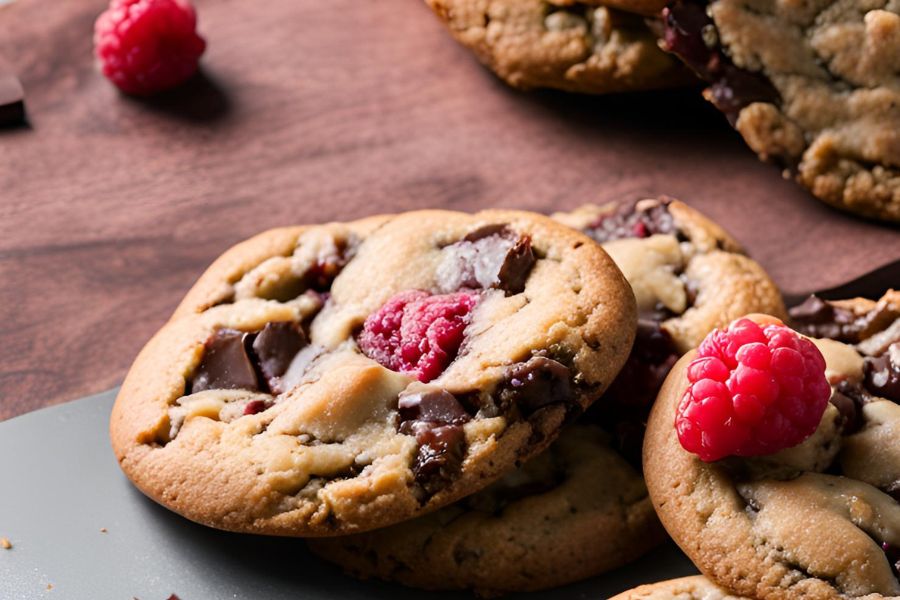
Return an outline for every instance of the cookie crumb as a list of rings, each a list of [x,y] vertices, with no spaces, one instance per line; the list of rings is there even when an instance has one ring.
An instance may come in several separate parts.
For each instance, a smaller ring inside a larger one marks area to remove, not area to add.
[[[6,550],[9,550],[13,548],[13,546],[9,539],[5,537],[0,537],[0,547],[1,547]]]
[[[101,529],[100,527],[100,532],[103,533],[107,533],[108,531],[108,529],[104,527],[102,527]]]
[[[49,591],[53,589],[54,588],[53,584],[49,583],[48,582],[46,589],[47,590]]]
[[[166,600],[180,600],[180,598],[174,593],[170,595],[170,597]]]

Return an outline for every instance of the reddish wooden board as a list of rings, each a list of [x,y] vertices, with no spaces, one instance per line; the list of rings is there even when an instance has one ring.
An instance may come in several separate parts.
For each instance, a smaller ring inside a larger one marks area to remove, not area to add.
[[[772,168],[758,162],[728,125],[692,91],[598,98],[549,93],[519,93],[501,85],[450,39],[421,1],[197,0],[201,31],[210,43],[201,78],[180,91],[148,103],[121,97],[94,69],[91,52],[92,21],[104,6],[104,0],[20,0],[0,9],[0,54],[16,69],[26,89],[30,128],[0,131],[0,419],[110,387],[120,381],[140,347],[165,320],[187,288],[213,258],[235,242],[269,227],[428,207],[471,210],[489,206],[520,207],[552,212],[586,202],[664,193],[685,199],[729,228],[784,287],[793,290],[834,283],[900,255],[898,230],[851,218],[823,206]]]

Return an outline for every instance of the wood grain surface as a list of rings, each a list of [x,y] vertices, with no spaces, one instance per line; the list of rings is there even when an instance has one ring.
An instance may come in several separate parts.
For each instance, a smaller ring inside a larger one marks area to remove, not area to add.
[[[786,290],[833,284],[900,255],[898,230],[852,218],[825,207],[755,157],[719,115],[704,104],[695,91],[596,98],[544,92],[526,94],[504,88],[455,44],[419,0],[271,0],[264,2],[197,0],[200,28],[209,45],[201,76],[179,91],[148,102],[123,98],[94,69],[91,52],[92,25],[105,0],[21,0],[0,10],[0,55],[14,67],[25,86],[30,127],[0,131],[0,419],[108,388],[120,382],[138,350],[164,321],[202,269],[227,247],[256,232],[278,225],[354,218],[373,213],[435,207],[472,210],[493,205],[555,211],[588,202],[663,193],[682,198],[714,217],[736,235]]]

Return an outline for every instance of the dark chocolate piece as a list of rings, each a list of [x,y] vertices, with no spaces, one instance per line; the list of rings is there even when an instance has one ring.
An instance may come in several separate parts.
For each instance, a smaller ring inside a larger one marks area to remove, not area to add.
[[[401,421],[399,431],[405,434],[414,436],[419,446],[412,468],[416,480],[428,494],[433,494],[446,485],[458,471],[465,452],[465,434],[462,425],[471,419],[469,415],[453,395],[444,390],[427,390],[399,396],[398,407]]]
[[[454,291],[465,288],[478,289],[500,288],[509,294],[516,294],[523,291],[528,277],[536,261],[529,237],[517,234],[504,225],[487,225],[469,234],[461,241],[444,248],[445,257],[439,272],[443,278],[442,285],[447,291]]]
[[[864,367],[865,379],[865,387],[872,395],[891,400],[896,403],[900,404],[900,363],[896,359],[900,354],[900,342],[892,345],[887,352],[878,357],[866,358]]]
[[[501,405],[506,411],[515,406],[526,418],[540,409],[553,404],[563,404],[569,409],[577,405],[573,388],[570,382],[571,370],[559,362],[543,356],[537,356],[524,363],[520,363],[512,367],[506,380],[500,386],[499,397]]]
[[[298,324],[294,322],[270,322],[256,335],[252,344],[252,348],[258,363],[260,373],[274,393],[281,393],[281,377],[286,373],[291,362],[301,349],[307,345],[308,341],[306,336]]]
[[[668,209],[671,200],[662,198],[654,203],[647,203],[639,209],[637,205],[643,201],[620,204],[614,212],[603,215],[585,229],[585,233],[600,243],[627,238],[645,238],[655,234],[680,234]]]
[[[776,103],[780,101],[780,95],[772,83],[763,74],[748,71],[736,66],[721,48],[715,24],[706,11],[706,3],[696,0],[677,0],[665,8],[663,12],[665,31],[663,42],[665,49],[676,54],[703,79],[711,83],[708,93],[708,99],[725,114],[731,124],[735,124],[740,110],[754,102]]]
[[[422,392],[400,395],[398,405],[401,421],[421,421],[445,424],[452,424],[457,425],[462,424],[470,420],[470,416],[459,401],[451,394],[444,390],[430,390]]]
[[[886,542],[882,542],[882,548],[886,556],[889,563],[890,563],[895,576],[900,580],[900,547],[894,546]]]
[[[210,389],[246,389],[256,391],[260,389],[256,373],[248,352],[248,333],[229,329],[221,329],[208,339],[205,345],[204,355],[191,380],[190,394]]]
[[[900,479],[891,484],[886,488],[885,492],[892,496],[896,501],[900,502]]]
[[[864,423],[862,412],[862,406],[872,401],[872,397],[862,384],[849,382],[845,380],[837,384],[834,389],[830,400],[841,414],[843,421],[843,431],[845,435],[854,433],[860,430]]]
[[[18,78],[10,72],[4,72],[0,67],[0,127],[6,127],[18,125],[24,123],[25,119],[24,90]]]
[[[799,305],[791,308],[789,312],[793,328],[807,336],[819,338],[827,338],[847,343],[857,343],[864,325],[863,320],[847,309],[838,307],[813,295]]]

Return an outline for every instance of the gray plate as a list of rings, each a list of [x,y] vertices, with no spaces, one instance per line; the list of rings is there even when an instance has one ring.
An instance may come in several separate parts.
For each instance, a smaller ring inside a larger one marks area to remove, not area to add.
[[[424,593],[381,582],[358,582],[310,554],[301,540],[231,534],[199,526],[163,509],[132,487],[120,471],[108,443],[108,416],[116,393],[111,391],[0,423],[0,536],[12,541],[12,550],[0,550],[0,600],[25,600],[41,598],[99,600],[164,600],[174,593],[184,600],[244,599],[248,600],[403,599],[421,598]],[[603,599],[636,585],[696,573],[694,566],[673,546],[664,547],[635,564],[602,577],[543,593],[515,595],[508,598]],[[470,594],[434,593],[433,598],[472,598]]]

